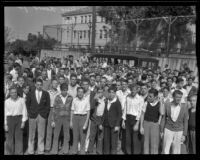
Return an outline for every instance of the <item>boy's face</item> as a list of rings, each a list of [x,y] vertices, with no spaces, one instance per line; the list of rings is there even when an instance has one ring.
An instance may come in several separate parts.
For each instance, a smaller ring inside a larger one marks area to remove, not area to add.
[[[99,98],[102,98],[103,96],[103,89],[99,89],[98,92]]]
[[[197,97],[198,96],[192,96],[190,100],[191,105],[194,109],[196,107]]]
[[[164,89],[163,92],[163,96],[166,97],[168,96],[169,92],[167,89]]]
[[[84,94],[84,90],[83,89],[79,89],[77,92],[77,95],[80,99],[83,98]]]
[[[174,99],[175,103],[178,104],[181,102],[182,95],[180,94],[175,94]]]
[[[28,86],[26,86],[23,90],[25,94],[29,94],[28,93],[30,89],[30,87]]]
[[[138,90],[138,88],[137,87],[133,87],[131,90],[131,94],[133,97],[137,94]]]
[[[16,99],[17,97],[17,90],[15,89],[11,89],[10,92],[10,96],[12,99]]]
[[[63,89],[65,90],[61,90],[61,93],[63,97],[66,97],[68,92],[68,89]]]
[[[54,80],[52,83],[52,88],[56,88],[55,89],[58,87],[58,83],[57,80]]]
[[[111,90],[109,92],[109,99],[112,100],[114,99],[116,95],[115,91]]]
[[[153,93],[149,93],[148,96],[148,102],[151,103],[156,99],[156,98]]]

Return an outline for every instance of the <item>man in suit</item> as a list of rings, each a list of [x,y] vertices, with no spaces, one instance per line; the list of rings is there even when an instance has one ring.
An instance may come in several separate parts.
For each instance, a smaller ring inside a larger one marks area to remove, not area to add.
[[[116,154],[117,152],[118,134],[120,127],[120,123],[122,116],[122,108],[120,102],[117,98],[116,93],[116,87],[112,85],[108,90],[109,94],[109,99],[106,101],[105,106],[103,117],[103,123],[102,121],[104,133],[104,154]],[[102,128],[102,125],[100,125],[100,128]]]
[[[37,128],[38,136],[37,153],[40,154],[44,154],[44,143],[45,131],[45,127],[46,121],[48,117],[50,109],[50,97],[48,92],[43,90],[42,88],[43,86],[43,82],[41,79],[37,79],[35,84],[36,88],[33,92],[31,92],[27,95],[27,99],[26,104],[29,117],[29,131],[28,154],[34,154],[34,150],[35,134]]]
[[[55,75],[56,75],[53,69],[51,69],[51,64],[49,64],[51,63],[47,64],[47,76],[50,81]]]

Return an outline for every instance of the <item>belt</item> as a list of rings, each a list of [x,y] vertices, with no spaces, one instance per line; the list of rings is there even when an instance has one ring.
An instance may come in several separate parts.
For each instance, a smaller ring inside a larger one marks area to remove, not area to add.
[[[9,115],[11,116],[6,116],[9,117],[21,117],[23,115]]]
[[[86,114],[74,114],[77,116],[84,116],[88,114]]]

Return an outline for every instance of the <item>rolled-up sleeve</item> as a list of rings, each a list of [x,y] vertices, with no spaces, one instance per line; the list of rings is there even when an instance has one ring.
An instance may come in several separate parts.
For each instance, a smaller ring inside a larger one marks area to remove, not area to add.
[[[75,99],[73,99],[71,109],[71,111],[74,111],[75,109]]]
[[[28,119],[26,106],[25,101],[25,99],[21,99],[22,105],[22,122],[24,122]]]
[[[144,112],[146,112],[147,102],[145,102],[142,107],[142,112],[146,113]]]

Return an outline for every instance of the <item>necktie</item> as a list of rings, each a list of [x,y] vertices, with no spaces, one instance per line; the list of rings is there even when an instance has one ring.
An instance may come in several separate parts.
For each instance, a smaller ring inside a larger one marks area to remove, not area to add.
[[[38,105],[40,102],[40,92],[38,90]]]

